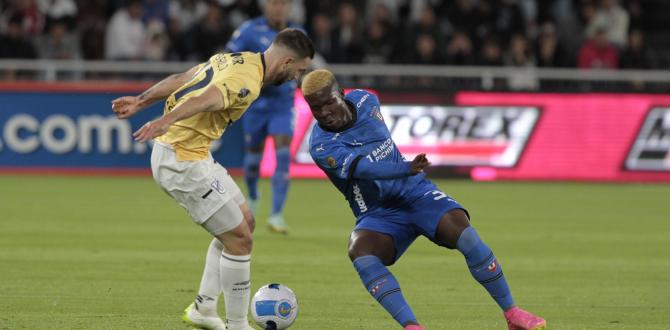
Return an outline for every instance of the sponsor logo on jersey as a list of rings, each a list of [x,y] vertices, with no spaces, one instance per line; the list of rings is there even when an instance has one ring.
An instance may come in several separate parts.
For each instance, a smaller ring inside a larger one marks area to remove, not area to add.
[[[366,204],[363,198],[363,196],[357,184],[354,184],[353,187],[354,200],[355,200],[361,212],[362,213],[366,212],[368,209]]]
[[[360,108],[364,102],[368,99],[369,95],[370,94],[365,94],[359,101],[356,105],[357,108]]]
[[[641,171],[670,171],[670,107],[656,107],[649,111],[625,160],[625,168],[628,170]]]

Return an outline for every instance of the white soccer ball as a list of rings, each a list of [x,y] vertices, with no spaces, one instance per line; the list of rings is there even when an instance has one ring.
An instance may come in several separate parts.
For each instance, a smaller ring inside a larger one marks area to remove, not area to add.
[[[251,306],[251,310],[253,319],[262,329],[271,330],[281,330],[286,329],[293,324],[298,314],[298,306],[297,299],[293,291],[284,285],[274,283],[262,286],[255,294],[252,299]]]

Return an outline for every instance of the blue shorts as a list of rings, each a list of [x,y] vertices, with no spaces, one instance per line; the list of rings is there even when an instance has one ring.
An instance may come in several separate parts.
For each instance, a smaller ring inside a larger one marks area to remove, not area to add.
[[[265,105],[271,106],[272,102],[261,100],[261,104],[254,104],[254,107],[245,113],[242,119],[243,123],[243,128],[245,136],[245,147],[256,147],[263,144],[268,135],[272,136],[281,135],[292,137],[294,129],[294,110],[292,105],[277,105],[277,109],[260,109]]]
[[[395,260],[398,260],[401,256],[419,235],[422,235],[434,242],[438,225],[442,217],[448,212],[455,209],[463,209],[467,215],[467,210],[456,201],[441,191],[433,184],[429,186],[424,186],[427,188],[417,200],[402,207],[396,208],[388,208],[377,210],[372,214],[361,216],[357,221],[354,231],[359,230],[368,230],[389,235],[393,238],[395,249]]]

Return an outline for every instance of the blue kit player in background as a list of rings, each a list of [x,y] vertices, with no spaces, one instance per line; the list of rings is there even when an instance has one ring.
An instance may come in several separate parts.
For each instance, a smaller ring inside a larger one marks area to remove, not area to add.
[[[269,228],[274,232],[287,233],[288,227],[283,216],[283,210],[288,191],[289,183],[290,144],[294,128],[294,115],[293,111],[294,95],[297,83],[293,81],[279,86],[272,86],[264,87],[259,98],[252,104],[242,119],[245,138],[245,151],[244,164],[245,180],[248,188],[250,209],[256,214],[259,201],[258,184],[260,173],[260,164],[262,159],[265,141],[268,135],[272,136],[275,147],[276,159],[276,166],[272,180],[272,206],[271,215],[268,221]],[[264,6],[264,16],[258,17],[245,22],[235,32],[226,46],[227,51],[232,52],[250,51],[255,52],[263,52],[268,48],[277,33],[286,27],[297,28],[304,31],[301,26],[287,22],[291,3],[287,0],[266,0]]]
[[[472,275],[488,292],[500,307],[510,329],[543,329],[546,325],[545,320],[517,307],[515,303],[497,258],[470,224],[466,209],[424,177],[423,169],[430,165],[424,154],[417,155],[412,161],[406,161],[396,147],[380,112],[380,104],[376,96],[362,90],[353,90],[345,96],[330,70],[317,70],[307,74],[302,83],[302,91],[318,124],[312,130],[310,141],[310,152],[313,159],[347,200],[356,218],[356,224],[349,241],[349,256],[366,289],[405,330],[425,329],[420,325],[402,294],[399,283],[387,267],[394,264],[419,235],[424,236],[439,246],[461,251]]]

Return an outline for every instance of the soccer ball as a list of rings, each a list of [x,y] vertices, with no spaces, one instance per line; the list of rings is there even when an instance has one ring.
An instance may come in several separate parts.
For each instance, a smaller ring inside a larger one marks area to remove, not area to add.
[[[262,329],[271,330],[281,330],[286,329],[294,323],[298,313],[298,308],[297,299],[292,290],[284,285],[274,283],[262,286],[255,294],[252,299],[251,306],[252,316],[254,320]]]

